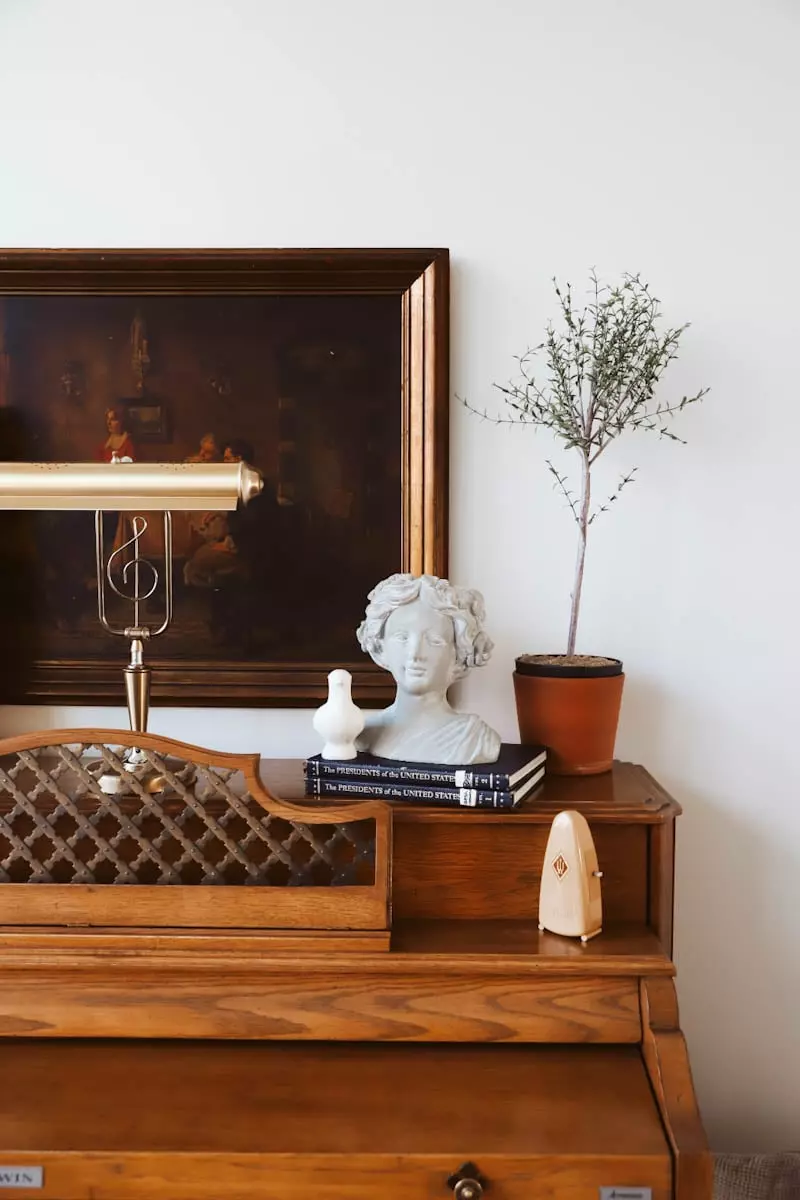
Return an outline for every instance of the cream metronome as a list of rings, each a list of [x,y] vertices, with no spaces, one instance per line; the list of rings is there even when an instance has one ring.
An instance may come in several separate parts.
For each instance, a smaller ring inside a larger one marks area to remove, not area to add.
[[[553,820],[546,848],[539,897],[539,929],[566,936],[579,937],[584,943],[601,932],[602,916],[601,878],[595,846],[588,823],[581,813],[572,810],[559,812]]]

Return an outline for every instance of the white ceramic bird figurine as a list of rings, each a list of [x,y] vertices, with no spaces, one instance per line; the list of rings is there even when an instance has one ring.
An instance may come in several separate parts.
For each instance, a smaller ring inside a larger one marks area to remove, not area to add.
[[[352,676],[346,669],[335,669],[328,674],[329,693],[327,701],[314,713],[313,726],[325,743],[321,752],[323,759],[348,760],[357,756],[355,741],[364,728],[364,715],[352,700],[351,693]]]

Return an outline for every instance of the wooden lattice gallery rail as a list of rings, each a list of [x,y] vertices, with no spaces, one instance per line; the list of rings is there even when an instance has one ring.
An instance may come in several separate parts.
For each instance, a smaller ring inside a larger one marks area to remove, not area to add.
[[[391,825],[388,807],[378,803],[327,806],[287,804],[269,795],[258,779],[258,757],[218,753],[157,736],[110,730],[47,731],[0,741],[0,925],[196,926],[331,929],[386,929]]]

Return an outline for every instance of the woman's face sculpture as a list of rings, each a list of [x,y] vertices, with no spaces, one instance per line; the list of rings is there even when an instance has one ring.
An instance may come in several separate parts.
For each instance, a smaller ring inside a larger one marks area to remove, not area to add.
[[[384,629],[381,657],[383,665],[391,672],[399,689],[413,695],[432,693],[444,694],[453,679],[456,662],[455,630],[451,618],[418,599],[410,603],[400,605],[390,614]]]

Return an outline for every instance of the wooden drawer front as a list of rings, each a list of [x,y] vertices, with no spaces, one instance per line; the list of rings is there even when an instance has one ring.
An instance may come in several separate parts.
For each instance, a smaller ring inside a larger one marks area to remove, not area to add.
[[[446,1180],[463,1164],[457,1155],[275,1155],[243,1154],[238,1155],[141,1153],[124,1155],[63,1153],[39,1155],[34,1162],[44,1168],[44,1186],[42,1190],[14,1189],[7,1194],[20,1200],[152,1200],[387,1200],[450,1200],[454,1195]],[[480,1156],[477,1165],[487,1184],[486,1200],[598,1200],[600,1187],[651,1187],[653,1200],[670,1200],[672,1177],[669,1156],[625,1155],[545,1155],[516,1158],[493,1155]]]
[[[488,1182],[488,1200],[598,1200],[598,1187],[652,1187],[654,1200],[667,1200],[672,1182],[671,1156],[640,1055],[635,1047],[582,1047],[154,1042],[16,1041],[3,1045],[3,1089],[0,1095],[0,1164],[44,1168],[43,1190],[16,1189],[10,1194],[28,1200],[311,1200],[353,1196],[361,1200],[447,1200],[447,1177],[470,1159]]]
[[[61,975],[57,987],[49,988],[41,978],[8,971],[0,995],[0,1036],[277,1039],[296,1040],[636,1043],[642,1038],[637,980],[628,977],[491,976],[438,974],[345,975],[309,972],[280,975],[272,972],[249,978],[228,977],[223,988],[218,978],[206,985],[195,977],[135,978],[128,974],[122,992],[112,976],[77,971],[70,983]],[[131,1005],[131,995],[139,991],[146,1004]]]

